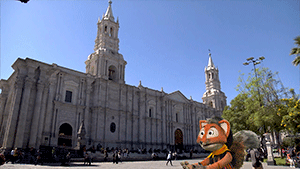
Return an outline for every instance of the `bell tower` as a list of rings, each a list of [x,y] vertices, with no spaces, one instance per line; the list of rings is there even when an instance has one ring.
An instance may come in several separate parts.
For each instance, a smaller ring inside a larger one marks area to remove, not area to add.
[[[206,90],[202,97],[203,101],[203,103],[217,109],[218,110],[223,111],[225,106],[227,105],[226,100],[227,97],[225,95],[221,90],[220,82],[219,77],[219,69],[214,66],[211,55],[210,50],[209,51],[209,58],[208,65],[209,66],[205,67],[205,79]]]
[[[94,49],[94,53],[90,54],[85,62],[86,66],[86,73],[90,74],[97,77],[102,78],[113,81],[119,83],[125,83],[124,79],[125,73],[125,67],[127,63],[119,52],[119,40],[118,36],[119,26],[119,20],[115,21],[112,10],[112,1],[109,1],[109,5],[107,9],[105,14],[103,14],[102,19],[98,18],[97,27],[97,35],[95,41]]]

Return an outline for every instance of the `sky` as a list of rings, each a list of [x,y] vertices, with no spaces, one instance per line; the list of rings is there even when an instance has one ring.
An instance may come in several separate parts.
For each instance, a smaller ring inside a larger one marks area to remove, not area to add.
[[[134,86],[138,86],[140,80],[144,87],[156,90],[163,88],[164,92],[171,93],[178,90],[188,98],[192,97],[194,101],[202,102],[202,97],[205,90],[205,78],[204,69],[208,64],[208,49],[210,49],[213,62],[219,70],[221,89],[227,97],[227,104],[240,93],[236,90],[239,76],[250,73],[253,69],[253,65],[243,66],[247,58],[264,56],[265,60],[259,65],[268,68],[273,72],[278,72],[278,76],[286,87],[295,89],[298,94],[300,90],[300,68],[293,66],[291,62],[296,57],[289,55],[291,48],[295,47],[294,38],[300,35],[300,0],[252,0],[240,1],[214,0],[210,1],[206,0],[112,0],[112,9],[115,19],[119,18],[119,52],[127,62],[125,69],[125,83]],[[85,73],[85,62],[90,54],[94,52],[94,42],[97,32],[97,20],[105,13],[108,6],[108,0],[31,0],[26,4],[12,0],[1,0],[1,7],[1,66],[0,79],[8,79],[13,72],[11,65],[19,58],[29,58],[50,64],[55,63],[61,66]]]

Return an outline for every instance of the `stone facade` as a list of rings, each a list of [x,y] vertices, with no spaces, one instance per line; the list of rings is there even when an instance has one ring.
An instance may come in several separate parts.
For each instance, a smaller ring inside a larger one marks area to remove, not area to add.
[[[110,2],[105,14],[98,22],[98,29],[94,51],[88,58],[86,62],[86,73],[76,71],[54,64],[49,64],[28,58],[24,59],[18,58],[12,66],[14,71],[8,80],[0,80],[0,87],[2,91],[0,97],[0,145],[7,148],[19,147],[17,148],[33,147],[37,148],[41,145],[50,146],[59,146],[64,143],[68,146],[73,148],[77,146],[77,134],[83,120],[86,133],[84,138],[87,145],[92,146],[100,145],[104,147],[137,148],[157,149],[174,148],[180,149],[193,147],[200,148],[195,142],[199,131],[198,126],[199,120],[215,115],[221,115],[226,102],[226,95],[220,91],[220,82],[218,78],[218,71],[212,64],[211,56],[209,56],[209,64],[206,73],[206,91],[203,97],[203,103],[188,99],[179,91],[168,93],[147,88],[140,83],[137,87],[125,84],[125,70],[126,62],[119,52],[119,41],[118,37],[119,21],[114,19]],[[214,79],[208,78],[210,70],[214,70]]]

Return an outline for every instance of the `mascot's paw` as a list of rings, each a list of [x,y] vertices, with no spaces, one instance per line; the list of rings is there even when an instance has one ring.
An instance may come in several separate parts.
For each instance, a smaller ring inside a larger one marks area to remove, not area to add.
[[[184,169],[206,169],[206,167],[201,165],[201,163],[195,164],[190,164],[186,161],[184,162],[182,162],[180,163],[183,168]]]

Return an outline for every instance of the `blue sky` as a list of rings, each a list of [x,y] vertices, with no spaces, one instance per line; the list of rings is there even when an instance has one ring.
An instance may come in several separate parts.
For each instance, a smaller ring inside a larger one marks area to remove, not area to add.
[[[169,93],[179,90],[188,98],[192,97],[196,101],[202,102],[202,97],[205,90],[205,82],[204,69],[208,62],[208,49],[211,50],[213,62],[219,70],[222,91],[227,95],[227,105],[238,93],[235,89],[238,83],[238,77],[243,73],[247,74],[253,69],[252,65],[247,66],[243,65],[247,58],[264,56],[266,58],[261,65],[269,68],[274,72],[279,72],[279,76],[285,87],[294,88],[299,94],[300,78],[300,69],[290,64],[295,56],[289,56],[291,48],[295,47],[293,39],[300,34],[300,8],[300,0],[275,0],[227,1],[167,0],[163,1],[155,0],[113,0],[112,8],[115,19],[119,17],[120,27],[119,31],[120,47],[119,51],[127,62],[125,70],[125,80],[128,85],[138,86],[140,79],[143,86],[160,91],[162,86],[165,92]],[[18,57],[23,58],[27,57],[51,64],[55,63],[61,66],[76,70],[85,73],[85,61],[90,53],[94,52],[94,41],[96,37],[98,17],[102,17],[108,6],[108,0],[58,0],[54,1],[46,0],[31,0],[26,4],[15,1],[0,1],[1,8],[1,79],[8,79],[14,70],[10,67]]]

